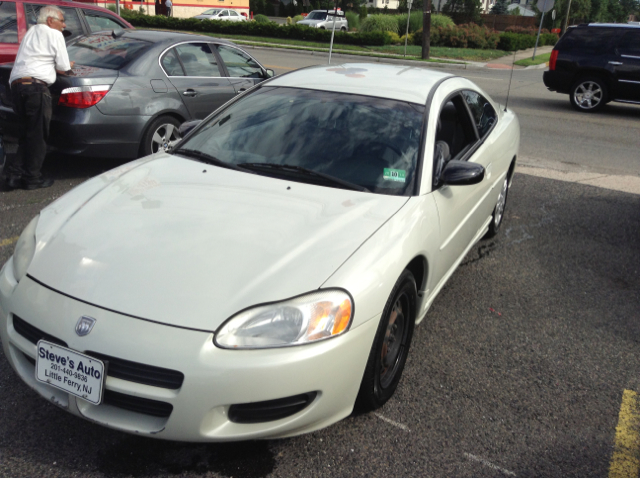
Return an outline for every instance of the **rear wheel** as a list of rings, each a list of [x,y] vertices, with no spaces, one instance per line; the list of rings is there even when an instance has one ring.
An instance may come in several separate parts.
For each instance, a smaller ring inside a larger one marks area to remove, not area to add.
[[[489,229],[484,238],[491,238],[496,236],[502,223],[504,215],[508,193],[509,185],[509,175],[507,175],[504,180],[501,189],[496,206],[495,207],[492,216],[492,220],[489,226]]]
[[[369,411],[382,407],[393,395],[401,377],[408,354],[414,329],[417,297],[415,280],[411,272],[405,270],[398,279],[385,306],[368,360],[356,402],[356,407],[362,411]]]
[[[341,32],[346,32],[347,30],[347,28],[345,27],[341,27]]]
[[[570,101],[573,107],[579,111],[586,112],[594,112],[599,110],[608,102],[607,87],[602,79],[595,77],[583,77],[576,82],[572,88],[570,94]]]
[[[174,144],[178,142],[181,138],[179,131],[180,121],[171,116],[165,115],[157,118],[151,123],[144,134],[141,146],[141,153],[143,157],[161,151],[169,151]]]

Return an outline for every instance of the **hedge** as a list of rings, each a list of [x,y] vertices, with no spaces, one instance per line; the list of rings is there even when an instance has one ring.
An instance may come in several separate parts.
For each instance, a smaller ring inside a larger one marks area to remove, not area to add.
[[[508,32],[504,32],[500,34],[500,41],[497,48],[506,51],[511,51],[522,50],[535,47],[536,41],[536,35],[523,34]],[[551,45],[555,45],[558,39],[557,34],[551,33],[545,33],[540,35],[538,46]]]
[[[174,17],[154,16],[127,12],[124,17],[128,21],[135,27],[156,28],[185,31],[256,36],[302,40],[326,43],[330,41],[331,31],[314,28],[302,25],[285,25],[281,26],[275,23],[241,22],[234,22],[188,18],[183,19]],[[385,32],[349,33],[335,31],[334,43],[345,44],[380,46],[389,44],[389,37]]]

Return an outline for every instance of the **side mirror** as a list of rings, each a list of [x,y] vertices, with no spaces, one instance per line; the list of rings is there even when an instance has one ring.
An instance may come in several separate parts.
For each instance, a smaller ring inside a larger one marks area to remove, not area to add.
[[[180,137],[183,138],[191,131],[203,121],[201,120],[191,120],[193,121],[188,121],[181,124],[178,129]]]
[[[62,33],[65,39],[70,37],[72,36],[72,32],[68,30],[64,29],[66,30],[62,30]]]
[[[484,178],[485,171],[483,166],[478,164],[465,161],[455,160],[450,160],[447,164],[442,173],[442,180],[444,184],[456,186],[471,185],[480,183]]]
[[[271,78],[275,76],[275,71],[272,69],[266,69],[266,72],[267,78]]]

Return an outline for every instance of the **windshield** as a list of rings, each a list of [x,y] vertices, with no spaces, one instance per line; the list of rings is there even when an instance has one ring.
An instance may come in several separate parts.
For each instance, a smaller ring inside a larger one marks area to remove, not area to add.
[[[202,13],[202,15],[216,15],[222,11],[219,9],[211,9]]]
[[[345,184],[356,185],[375,193],[394,195],[411,195],[422,130],[424,106],[398,101],[348,94],[290,88],[264,87],[244,97],[210,119],[192,136],[183,142],[175,153],[199,153],[234,166],[241,166],[261,174],[328,186],[319,176],[330,176]],[[278,164],[279,168],[259,167]],[[305,170],[318,175],[303,174]],[[340,187],[337,183],[329,186]]]
[[[79,38],[77,42],[67,48],[70,60],[79,65],[90,66],[107,69],[118,70],[152,46],[151,42],[130,38],[126,38],[122,37],[116,38],[109,34],[102,33]]]
[[[327,12],[313,11],[306,17],[306,19],[311,20],[325,20],[327,17]]]

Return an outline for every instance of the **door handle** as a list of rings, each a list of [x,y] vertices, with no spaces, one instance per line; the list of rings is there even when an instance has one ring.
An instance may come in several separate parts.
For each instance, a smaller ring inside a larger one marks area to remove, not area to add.
[[[611,61],[607,62],[612,65],[623,65],[623,63],[621,62]]]
[[[190,96],[192,97],[197,95],[197,92],[195,90],[189,89],[183,92],[184,97],[185,96]]]

